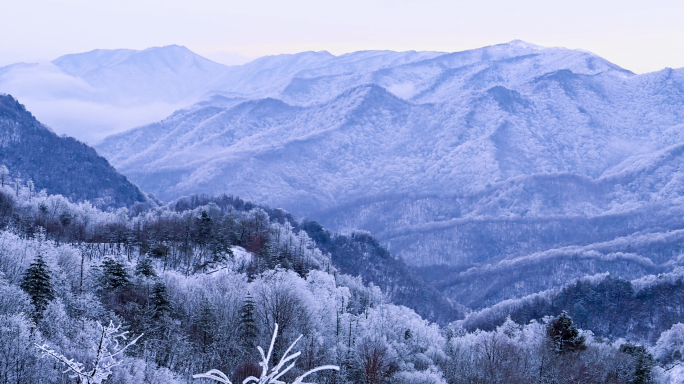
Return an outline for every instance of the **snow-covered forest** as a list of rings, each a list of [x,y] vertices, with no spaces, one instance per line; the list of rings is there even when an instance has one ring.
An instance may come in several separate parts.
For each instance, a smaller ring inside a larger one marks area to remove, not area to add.
[[[366,257],[394,259],[387,251],[370,254],[368,245],[381,248],[367,232],[344,236],[331,233],[314,222],[298,219],[283,210],[266,208],[229,196],[190,196],[159,207],[151,202],[103,212],[87,202],[73,203],[64,197],[34,190],[30,184],[16,182],[3,172],[0,200],[0,383],[167,383],[210,382],[192,376],[219,369],[231,383],[241,383],[246,377],[262,375],[257,345],[267,350],[278,323],[278,337],[273,345],[273,362],[297,351],[295,366],[278,380],[289,383],[313,368],[334,364],[339,370],[322,370],[307,376],[306,381],[321,383],[582,383],[597,382],[615,383],[674,382],[683,373],[679,365],[684,347],[684,325],[671,322],[680,315],[650,320],[656,334],[639,331],[623,332],[601,328],[602,320],[634,306],[624,306],[632,296],[628,292],[623,301],[608,300],[601,317],[591,317],[597,311],[587,299],[580,304],[567,298],[571,286],[466,315],[453,309],[451,322],[429,313],[422,317],[411,306],[424,312],[420,302],[439,299],[406,293],[412,284],[388,273],[382,287],[368,282],[368,272],[344,273],[340,256],[366,252]],[[676,273],[620,283],[642,293],[662,284],[681,286],[684,273]],[[596,287],[613,281],[604,275],[576,282],[601,306]],[[572,308],[558,304],[562,293]],[[672,303],[669,296],[651,305]],[[615,296],[621,295],[617,289],[607,288]],[[286,350],[301,335],[293,350]]]

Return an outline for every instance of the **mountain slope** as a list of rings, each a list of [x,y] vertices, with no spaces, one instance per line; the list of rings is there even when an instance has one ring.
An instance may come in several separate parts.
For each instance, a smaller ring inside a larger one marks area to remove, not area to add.
[[[663,104],[658,92],[667,90],[647,85],[654,76],[633,76],[586,53],[564,50],[513,47],[509,55],[521,53],[515,61],[508,58],[473,64],[462,58],[455,65],[465,64],[459,77],[437,76],[430,87],[412,99],[430,99],[425,103],[403,101],[376,84],[352,86],[324,103],[297,106],[272,99],[252,101],[229,107],[207,105],[180,112],[160,123],[109,138],[98,147],[120,169],[164,196],[173,197],[191,192],[191,188],[227,189],[263,201],[295,210],[301,209],[294,200],[304,196],[315,203],[301,203],[310,210],[331,208],[357,200],[390,193],[473,192],[508,178],[539,173],[567,172],[596,177],[639,151],[663,148],[659,142],[650,143],[663,131],[682,122],[680,116],[666,113],[671,108],[677,109],[682,100],[670,105]],[[262,163],[259,168],[275,174],[267,180],[244,181],[241,168],[247,158]],[[653,111],[669,120],[652,124],[656,131],[640,130],[642,116]],[[433,66],[443,56],[401,66],[421,66],[420,74]],[[154,137],[153,142],[142,146],[137,143],[140,136]],[[530,67],[551,71],[538,77],[529,71]],[[315,169],[299,170],[293,164],[306,163]],[[640,104],[636,104],[625,96],[638,94]],[[165,175],[162,184],[157,184],[156,171]],[[444,87],[452,90],[434,101]],[[452,63],[456,60],[444,58],[439,64]],[[307,174],[317,174],[316,181],[309,180]],[[273,195],[272,185],[278,185],[277,196]],[[559,69],[558,63],[575,70]],[[528,54],[529,48],[543,53]],[[451,82],[459,80],[458,90]]]
[[[15,181],[22,178],[24,183],[30,179],[34,182],[36,190],[46,189],[49,194],[60,194],[76,201],[89,200],[98,205],[109,206],[125,206],[146,201],[144,194],[124,176],[120,174],[102,157],[98,155],[94,149],[72,138],[60,137],[39,122],[16,100],[11,95],[0,95],[0,163],[8,167]]]
[[[177,112],[163,121],[110,137],[98,147],[120,171],[166,199],[197,191],[216,193],[227,191],[320,220],[324,226],[345,233],[361,228],[378,234],[382,242],[410,265],[418,266],[457,302],[479,308],[506,299],[545,290],[586,274],[609,271],[630,278],[673,268],[678,248],[669,233],[684,228],[680,207],[683,188],[684,71],[670,69],[638,76],[588,52],[537,46],[518,41],[459,53],[418,55],[403,53],[366,63],[365,53],[350,56],[351,65],[322,54],[304,53],[298,60],[309,60],[310,69],[272,68],[281,80],[270,87],[256,80],[254,94],[217,98]],[[629,243],[651,233],[668,241],[657,252],[631,251]],[[249,99],[268,90],[270,98]],[[611,243],[623,238],[624,246]]]

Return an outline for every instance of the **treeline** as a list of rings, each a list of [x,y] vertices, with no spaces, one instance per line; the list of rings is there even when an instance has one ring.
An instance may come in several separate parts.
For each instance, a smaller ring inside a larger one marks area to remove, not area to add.
[[[102,212],[86,203],[72,204],[61,196],[47,196],[23,186],[14,191],[8,189],[0,190],[0,226],[13,228],[19,234],[30,237],[40,228],[45,228],[48,238],[60,243],[65,242],[83,247],[88,257],[103,256],[111,252],[124,254],[128,260],[147,254],[161,261],[163,269],[181,270],[188,274],[208,270],[230,256],[231,246],[240,246],[258,257],[246,267],[246,272],[252,276],[279,265],[285,269],[291,269],[303,276],[313,268],[331,269],[330,261],[341,273],[361,276],[365,283],[378,285],[387,295],[391,302],[411,307],[424,317],[443,324],[463,317],[463,311],[450,303],[444,296],[399,260],[393,257],[369,234],[362,232],[348,235],[332,234],[313,221],[299,221],[286,211],[262,206],[228,195],[215,196],[197,195],[181,198],[161,208],[150,202],[134,204],[131,208]],[[330,260],[323,261],[322,250]]]
[[[481,311],[469,314],[461,323],[468,330],[482,329],[491,330],[503,323],[508,317],[521,324],[565,311],[570,314],[581,328],[590,329],[598,336],[611,339],[622,338],[641,341],[645,343],[653,343],[667,330],[684,319],[684,269],[680,267],[672,272],[630,281],[606,274],[580,279],[557,290],[551,290],[519,299],[506,301]]]
[[[3,274],[0,299],[0,345],[0,378],[12,383],[76,383],[59,363],[42,356],[34,344],[44,344],[70,359],[92,365],[99,334],[97,322],[122,324],[135,336],[145,334],[114,369],[106,383],[155,383],[196,382],[191,375],[219,368],[235,383],[260,372],[255,346],[268,346],[276,322],[281,330],[274,348],[274,361],[282,357],[287,347],[301,334],[297,350],[303,352],[294,369],[282,379],[287,383],[307,369],[326,364],[337,364],[341,370],[319,372],[309,378],[312,383],[398,383],[402,384],[491,383],[565,383],[588,382],[619,383],[668,382],[676,370],[665,371],[676,364],[683,333],[673,329],[661,344],[663,369],[645,346],[597,338],[590,332],[578,329],[572,319],[564,314],[520,325],[509,319],[491,331],[470,332],[455,326],[441,328],[422,319],[410,309],[385,303],[381,291],[347,275],[311,270],[304,279],[294,271],[277,268],[251,278],[240,270],[240,259],[250,255],[236,247],[233,261],[218,271],[187,276],[184,271],[160,270],[161,262],[145,257],[129,262],[122,254],[88,260],[77,248],[43,239],[41,233],[29,240],[3,230],[0,234],[0,267]],[[83,279],[78,268],[83,262],[88,272]]]

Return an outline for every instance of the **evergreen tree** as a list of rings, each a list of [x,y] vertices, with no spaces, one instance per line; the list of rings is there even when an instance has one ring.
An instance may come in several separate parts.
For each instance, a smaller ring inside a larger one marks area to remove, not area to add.
[[[211,246],[212,258],[214,263],[219,263],[225,261],[229,258],[235,257],[229,243],[222,234],[218,234],[220,235],[213,236],[210,244]]]
[[[154,284],[152,296],[151,300],[154,307],[155,313],[155,317],[161,317],[168,314],[172,311],[172,304],[165,284],[161,282],[158,282]]]
[[[20,286],[31,297],[31,301],[34,307],[34,319],[39,320],[42,316],[43,311],[46,309],[50,301],[54,300],[54,290],[51,282],[50,271],[40,252],[36,258],[26,271]]]
[[[561,353],[572,352],[586,349],[585,341],[585,337],[580,335],[578,330],[571,317],[570,318],[564,310],[557,318],[550,322],[547,328],[547,336],[550,338],[556,352]]]
[[[256,346],[258,334],[258,329],[256,324],[255,313],[256,309],[254,299],[248,291],[240,313],[240,319],[239,332],[241,345],[243,348],[243,352],[247,353],[251,353]]]
[[[635,359],[635,367],[633,384],[643,384],[651,382],[652,368],[656,365],[652,355],[648,352],[644,346],[627,343],[620,346],[620,351],[631,356]]]
[[[218,325],[213,304],[205,297],[203,297],[200,303],[195,320],[195,325],[197,329],[199,342],[202,352],[207,352],[207,347],[213,343],[213,334]]]
[[[147,277],[156,277],[157,275],[155,270],[153,261],[150,257],[146,256],[145,258],[137,263],[135,273],[137,275],[141,275]]]
[[[104,288],[112,289],[116,289],[127,286],[130,282],[130,277],[123,263],[117,261],[108,257],[103,261],[102,268],[102,276],[101,283]]]
[[[300,277],[305,278],[305,277],[307,273],[305,266],[302,259],[298,257],[297,257],[292,264],[292,268]]]
[[[197,240],[200,245],[204,245],[208,243],[211,238],[212,228],[212,221],[206,211],[202,211],[201,216],[198,221],[198,227],[199,231]]]
[[[271,241],[269,241],[264,244],[259,253],[265,265],[266,269],[274,269],[277,255],[277,249]]]

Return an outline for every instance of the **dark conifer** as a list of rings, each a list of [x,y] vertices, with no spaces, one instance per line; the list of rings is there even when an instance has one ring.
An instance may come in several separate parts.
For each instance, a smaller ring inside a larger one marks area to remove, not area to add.
[[[559,353],[573,352],[586,349],[585,341],[585,337],[580,335],[578,330],[571,317],[570,318],[564,310],[557,318],[550,322],[547,328],[547,336],[550,338],[555,350]]]
[[[199,341],[202,351],[206,352],[208,347],[213,343],[213,337],[214,331],[218,326],[213,303],[204,296],[201,301],[195,318],[195,322],[199,335]]]
[[[112,289],[116,289],[127,286],[130,282],[130,277],[123,263],[119,262],[108,257],[103,261],[102,268],[102,284],[104,288]]]
[[[51,283],[50,271],[40,252],[36,258],[26,271],[20,286],[24,291],[28,293],[30,297],[35,310],[34,315],[34,319],[38,320],[42,317],[42,313],[47,307],[49,302],[54,299],[54,290]]]
[[[239,330],[240,340],[243,348],[243,352],[251,353],[254,348],[256,348],[256,344],[258,335],[258,329],[256,324],[255,313],[256,308],[254,300],[250,293],[248,292],[241,310],[240,317],[240,323]]]
[[[275,267],[276,260],[277,256],[277,249],[271,241],[267,241],[261,248],[259,253],[263,261],[264,265],[267,269],[271,269]]]
[[[211,237],[212,221],[206,211],[202,211],[199,221],[198,225],[199,229],[198,238],[198,242],[200,245],[204,245],[208,243]]]
[[[168,314],[172,311],[172,304],[165,284],[161,282],[154,283],[153,291],[151,299],[154,307],[155,313],[155,317],[161,317]]]
[[[147,277],[156,277],[157,275],[155,270],[153,261],[150,257],[146,256],[143,260],[140,260],[136,266],[136,270],[135,271],[136,275],[141,275]]]
[[[651,382],[653,368],[656,364],[652,355],[648,352],[644,346],[627,343],[621,345],[619,349],[620,351],[633,357],[635,361],[634,379],[632,382],[636,384],[643,384]]]

